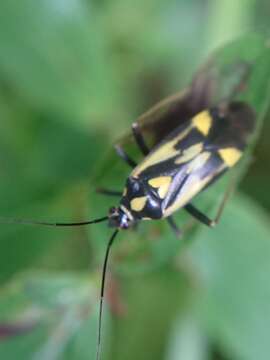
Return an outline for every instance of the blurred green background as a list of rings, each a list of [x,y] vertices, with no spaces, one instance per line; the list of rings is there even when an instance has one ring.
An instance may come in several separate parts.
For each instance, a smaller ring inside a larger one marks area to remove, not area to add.
[[[199,65],[205,61],[213,49],[249,31],[267,32],[269,22],[269,3],[265,0],[208,0],[131,1],[113,0],[0,0],[0,216],[57,221],[79,220],[103,216],[115,200],[97,196],[93,193],[94,181],[111,151],[111,144],[130,127],[131,122],[156,102],[186,86]],[[270,352],[270,228],[269,221],[270,199],[269,185],[270,121],[266,115],[262,133],[256,146],[249,170],[226,210],[220,225],[212,231],[199,226],[187,236],[191,243],[182,248],[165,224],[146,223],[135,232],[120,234],[112,259],[107,290],[107,304],[103,329],[103,359],[192,360],[241,360],[268,359]],[[95,359],[98,299],[100,279],[100,267],[110,232],[104,224],[91,228],[53,229],[2,224],[0,234],[0,359]],[[117,173],[117,179],[105,172],[102,184],[123,186],[128,170],[124,165]],[[211,192],[207,201],[215,204],[218,193]],[[119,162],[114,154],[111,165]],[[251,89],[258,97],[260,89]],[[270,98],[264,93],[266,106]]]

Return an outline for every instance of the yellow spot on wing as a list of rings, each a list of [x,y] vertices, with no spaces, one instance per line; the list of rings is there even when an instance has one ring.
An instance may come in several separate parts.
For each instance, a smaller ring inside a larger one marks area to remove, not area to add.
[[[172,158],[180,153],[180,150],[175,149],[174,146],[181,140],[186,137],[189,133],[191,128],[189,127],[188,127],[180,133],[174,138],[158,147],[152,152],[147,156],[145,158],[133,171],[130,176],[136,177],[135,178],[139,176],[139,174],[150,166],[152,166],[161,162],[169,159]]]
[[[164,213],[164,217],[167,217],[174,213],[177,210],[181,208],[186,205],[189,201],[203,189],[206,184],[210,182],[211,178],[211,176],[207,177],[206,178],[202,180],[197,176],[191,176],[188,182],[184,186],[179,195],[172,204],[168,207],[166,209]]]
[[[204,151],[195,157],[187,166],[186,170],[188,177],[179,191],[176,198],[168,207],[170,200],[169,195],[164,201],[164,207],[163,216],[166,217],[170,216],[173,213],[184,206],[193,199],[193,197],[200,193],[218,174],[222,173],[222,171],[226,169],[226,163],[224,162],[220,164],[218,168],[213,169],[213,172],[210,171],[208,176],[201,178],[200,169],[205,166],[207,162],[211,156],[211,152]]]
[[[209,112],[210,111],[203,111],[194,117],[192,120],[193,125],[204,135],[207,136],[211,127],[212,123],[212,118]]]
[[[191,174],[181,190],[178,195],[174,202],[168,207],[167,206],[163,214],[164,218],[169,216],[177,210],[181,208],[191,201],[193,197],[200,193],[211,181],[211,180],[219,174],[225,169],[225,165],[224,164],[219,167],[219,168],[214,174],[212,173],[208,176],[203,179],[199,178],[198,174],[194,173]]]
[[[126,196],[127,192],[127,188],[125,187],[123,191],[123,194],[121,195]]]
[[[175,161],[176,164],[181,164],[189,161],[192,159],[201,152],[203,148],[203,144],[202,143],[199,143],[195,144],[186,149],[181,156],[177,157]]]
[[[161,199],[165,198],[172,180],[170,176],[162,176],[155,178],[151,179],[148,181],[149,185],[155,188],[158,188],[158,193]]]
[[[141,197],[138,197],[131,200],[130,205],[132,210],[138,212],[142,210],[144,208],[147,201],[147,197],[145,196]]]
[[[218,152],[221,157],[227,166],[230,167],[234,166],[238,161],[242,155],[242,153],[241,151],[233,147],[231,148],[220,149]]]

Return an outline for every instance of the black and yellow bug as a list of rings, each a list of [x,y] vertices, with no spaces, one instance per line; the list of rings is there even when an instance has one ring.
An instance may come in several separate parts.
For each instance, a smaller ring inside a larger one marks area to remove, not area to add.
[[[252,133],[254,125],[254,115],[252,110],[245,102],[233,102],[217,106],[199,113],[177,128],[149,152],[136,124],[132,127],[137,130],[135,136],[143,154],[147,153],[146,157],[136,166],[119,147],[118,151],[127,162],[134,167],[126,183],[119,207],[111,209],[109,216],[109,224],[120,229],[127,229],[139,221],[170,218],[174,212],[182,208],[186,209],[190,214],[207,225],[213,226],[215,222],[209,219],[190,203],[193,198],[204,189],[215,181],[226,171],[234,166],[240,159],[247,144],[248,137]]]
[[[248,143],[249,137],[253,132],[255,121],[255,114],[252,108],[246,103],[242,101],[221,101],[212,107],[209,100],[209,79],[198,76],[193,82],[191,86],[182,93],[171,97],[157,105],[133,124],[132,130],[135,141],[144,157],[138,164],[126,153],[121,145],[116,145],[117,154],[133,169],[127,179],[125,188],[122,192],[100,189],[103,194],[120,196],[120,200],[118,206],[111,208],[108,215],[94,220],[71,223],[61,223],[39,222],[20,220],[11,220],[10,222],[51,226],[79,226],[108,221],[109,226],[116,228],[108,242],[103,267],[101,289],[97,359],[100,359],[101,324],[106,271],[110,249],[119,230],[132,228],[139,221],[148,220],[166,219],[174,231],[178,236],[180,232],[171,215],[183,208],[193,217],[205,224],[212,227],[217,223],[227,196],[227,192],[215,219],[212,220],[198,209],[191,203],[193,198],[213,183],[223,174],[238,163]],[[154,138],[153,144],[148,146],[143,136],[142,129],[151,131]]]

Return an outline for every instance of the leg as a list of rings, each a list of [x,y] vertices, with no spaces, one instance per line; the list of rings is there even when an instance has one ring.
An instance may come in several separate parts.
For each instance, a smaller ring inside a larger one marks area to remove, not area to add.
[[[123,196],[121,191],[116,191],[103,188],[98,188],[97,187],[96,192],[104,195],[119,197]]]
[[[129,166],[133,168],[137,165],[135,161],[128,156],[124,150],[120,145],[115,145],[115,150],[118,156],[124,160]]]
[[[209,218],[203,213],[191,204],[189,204],[185,206],[184,209],[197,220],[202,223],[210,227],[214,227],[216,225],[217,221]]]
[[[143,155],[147,155],[149,153],[149,149],[145,142],[145,141],[139,128],[138,123],[137,124],[136,122],[132,124],[132,130],[134,138],[137,144]]]
[[[182,231],[179,229],[172,216],[169,216],[167,219],[167,221],[169,225],[175,234],[176,236],[180,238],[182,235]]]
[[[234,188],[235,183],[233,177],[231,182],[230,180],[230,182],[226,191],[225,192],[221,202],[218,208],[216,215],[214,219],[211,219],[204,214],[194,206],[191,204],[187,204],[184,208],[186,211],[196,219],[202,223],[210,227],[215,227],[218,223],[220,219],[224,209],[226,203]]]

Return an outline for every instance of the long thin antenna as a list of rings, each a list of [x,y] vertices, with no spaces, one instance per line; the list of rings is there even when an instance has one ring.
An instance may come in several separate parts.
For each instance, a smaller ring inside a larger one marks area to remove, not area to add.
[[[104,293],[105,285],[105,281],[107,266],[109,255],[110,249],[117,234],[119,230],[117,228],[112,235],[108,243],[104,260],[102,274],[101,290],[100,297],[99,317],[98,326],[98,332],[97,347],[96,360],[100,360],[101,342],[102,319],[103,305]]]
[[[64,227],[81,226],[102,222],[109,219],[107,215],[106,217],[104,217],[88,221],[76,222],[66,222],[68,223],[62,222],[52,222],[34,221],[25,219],[7,218],[0,217],[0,223],[3,224],[18,224],[27,225],[48,226],[57,227],[55,226]]]

